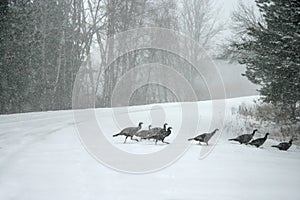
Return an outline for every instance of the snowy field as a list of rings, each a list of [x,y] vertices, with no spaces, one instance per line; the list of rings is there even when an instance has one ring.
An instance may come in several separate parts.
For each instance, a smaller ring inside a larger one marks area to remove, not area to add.
[[[78,136],[75,124],[73,111],[63,111],[5,115],[0,116],[0,199],[6,200],[11,199],[33,200],[82,199],[90,200],[95,199],[150,199],[202,199],[215,200],[246,199],[253,200],[300,199],[300,149],[294,145],[285,153],[269,146],[279,143],[269,138],[261,149],[237,144],[226,139],[243,133],[232,133],[226,131],[226,123],[236,118],[231,115],[231,110],[242,103],[251,104],[256,97],[226,99],[225,120],[224,127],[220,125],[220,133],[210,145],[214,146],[213,150],[204,158],[200,159],[201,148],[211,148],[192,142],[187,151],[173,164],[163,169],[152,173],[138,174],[123,173],[109,168],[99,163],[85,150]],[[124,137],[110,137],[121,129],[115,125],[113,118],[119,117],[117,112],[112,118],[112,109],[96,109],[96,116],[108,140],[119,149],[136,154],[145,154],[158,151],[167,146],[160,143],[156,145],[151,141],[143,141],[138,143],[129,139],[127,143],[123,144]],[[174,128],[174,133],[165,140],[171,143],[179,128],[181,111],[179,103],[154,105],[142,106],[137,106],[129,109],[133,121],[143,121],[145,130],[150,122],[155,126],[161,126],[162,122],[156,120],[155,116],[162,116],[160,108],[164,108],[166,121]],[[199,118],[198,131],[190,135],[196,135],[202,132],[211,131],[210,123],[212,108],[212,101],[198,102]],[[262,137],[265,133],[259,132],[255,137]]]

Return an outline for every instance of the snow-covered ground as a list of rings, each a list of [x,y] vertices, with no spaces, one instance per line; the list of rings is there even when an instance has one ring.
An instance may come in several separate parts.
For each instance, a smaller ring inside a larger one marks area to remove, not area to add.
[[[150,199],[223,199],[264,199],[300,199],[300,150],[294,145],[285,153],[269,146],[278,142],[270,139],[260,148],[242,145],[226,141],[231,137],[242,133],[228,133],[225,128],[220,130],[221,135],[209,147],[192,144],[184,154],[173,164],[163,169],[151,173],[141,174],[122,173],[105,166],[95,160],[83,147],[77,133],[73,111],[58,111],[54,112],[47,112],[7,115],[0,116],[0,199],[20,199],[24,200],[59,199]],[[155,146],[152,141],[143,141],[138,143],[133,141],[123,144],[124,137],[111,138],[112,134],[117,133],[119,129],[114,119],[125,113],[115,113],[113,117],[111,109],[98,109],[95,111],[97,119],[109,142],[118,148],[136,154],[145,154],[158,151],[169,146],[160,144]],[[151,122],[155,127],[163,123],[155,118],[164,114],[167,122],[174,127],[174,134],[165,140],[172,143],[179,128],[181,111],[181,105],[176,103],[158,105],[138,106],[129,109],[133,121],[144,121],[144,129]],[[211,131],[210,122],[212,110],[212,101],[197,102],[199,110],[199,118],[198,131],[191,135],[195,135],[204,131]],[[250,104],[255,97],[251,96],[226,100],[225,124],[235,118],[231,113],[232,107],[236,107],[243,102]],[[213,150],[204,158],[200,160],[200,152],[205,148],[209,148],[214,145]],[[264,133],[258,133],[256,137],[264,136]],[[166,113],[161,113],[160,108],[164,109]]]

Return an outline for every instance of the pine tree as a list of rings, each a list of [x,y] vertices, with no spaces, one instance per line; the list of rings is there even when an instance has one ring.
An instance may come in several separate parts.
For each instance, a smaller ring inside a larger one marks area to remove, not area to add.
[[[239,59],[240,64],[246,64],[247,68],[245,75],[251,82],[262,85],[260,92],[265,102],[269,102],[277,106],[284,113],[292,119],[296,119],[299,115],[298,111],[300,100],[300,41],[300,1],[296,0],[255,0],[264,19],[264,23],[257,22],[256,25],[248,27],[247,37],[243,38],[241,42],[234,43],[235,48],[242,53]]]
[[[73,84],[78,70],[85,57],[89,51],[93,30],[88,25],[84,16],[84,3],[78,0],[70,1],[59,0],[55,1],[38,1],[24,0],[20,1],[8,0],[0,1],[0,113],[9,113],[50,110],[63,109],[67,109],[71,108],[71,102]]]
[[[7,26],[6,19],[7,21],[8,2],[8,0],[2,0],[4,1],[0,1],[0,67],[1,65],[0,70],[0,113],[4,112],[5,109],[3,103],[7,98],[8,95],[7,94],[5,91],[4,81],[5,73],[6,69],[3,67],[3,58],[5,54],[5,47],[4,49],[6,31],[5,31]]]

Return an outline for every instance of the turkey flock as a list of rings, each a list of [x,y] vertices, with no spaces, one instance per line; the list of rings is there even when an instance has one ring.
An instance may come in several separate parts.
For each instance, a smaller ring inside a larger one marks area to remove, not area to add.
[[[256,129],[255,128],[251,134],[244,134],[239,136],[235,138],[229,139],[229,141],[235,141],[240,143],[241,144],[251,145],[257,147],[257,148],[263,145],[267,139],[267,138],[269,134],[270,133],[266,133],[264,137],[262,138],[253,139],[254,135],[258,130]],[[284,142],[280,143],[277,145],[273,145],[271,146],[280,149],[278,150],[287,151],[291,146],[293,141],[292,139],[288,142]]]
[[[166,137],[168,137],[171,133],[172,127],[167,128],[168,124],[166,123],[162,126],[164,127],[159,127],[151,128],[151,125],[148,126],[148,130],[142,130],[141,131],[143,122],[139,122],[138,126],[136,127],[129,127],[122,130],[118,133],[112,136],[114,137],[121,136],[125,136],[124,144],[127,140],[129,137],[130,139],[138,142],[141,140],[148,140],[153,139],[156,145],[158,141],[159,141],[163,142],[161,143],[170,144],[168,142],[164,141]],[[255,128],[251,134],[244,134],[234,138],[228,140],[238,142],[241,144],[250,145],[254,146],[258,148],[262,146],[265,142],[266,141],[269,134],[267,132],[263,138],[252,139],[258,130],[256,129]],[[208,142],[214,135],[219,129],[215,129],[215,130],[209,133],[204,133],[192,138],[188,139],[188,141],[192,141],[193,140],[199,142],[199,144],[204,143],[208,146]],[[271,146],[273,147],[283,151],[287,151],[291,146],[293,141],[292,139],[288,142],[283,142],[276,145]],[[133,137],[137,137],[141,139],[139,140]]]
[[[138,127],[129,127],[122,130],[121,131],[121,132],[114,135],[113,136],[113,137],[120,136],[125,136],[125,137],[124,144],[129,136],[131,140],[139,141],[139,140],[132,137],[136,136],[139,137],[141,140],[148,139],[148,140],[153,139],[155,140],[155,144],[157,144],[158,141],[162,141],[164,143],[169,144],[169,143],[164,141],[164,139],[170,135],[172,127],[167,127],[167,125],[169,124],[165,123],[162,128],[160,127],[151,128],[151,125],[148,126],[148,130],[144,130],[140,131],[142,127],[143,122],[138,123]]]

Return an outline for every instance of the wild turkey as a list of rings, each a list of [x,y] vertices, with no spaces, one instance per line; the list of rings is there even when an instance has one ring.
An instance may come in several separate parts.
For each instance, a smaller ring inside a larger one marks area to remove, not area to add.
[[[188,139],[188,141],[195,140],[195,141],[199,141],[199,143],[200,145],[202,141],[203,142],[207,144],[208,146],[208,142],[211,138],[219,129],[215,129],[213,132],[209,133],[204,133],[193,138]]]
[[[148,135],[150,130],[151,130],[151,125],[149,125],[148,128],[148,130],[142,130],[136,133],[136,137],[137,136],[141,138],[144,137]]]
[[[147,134],[140,138],[143,139],[152,139],[159,131],[164,130],[166,131],[167,130],[166,128],[168,124],[166,122],[163,126],[163,128],[159,127],[156,127],[149,130]]]
[[[251,141],[249,144],[257,147],[257,148],[264,144],[264,143],[266,140],[269,134],[270,133],[266,133],[265,137],[256,139]]]
[[[252,133],[253,134],[244,134],[232,139],[229,139],[229,141],[236,141],[240,143],[241,144],[248,144],[253,137],[255,133],[257,130],[258,129],[254,129]]]
[[[113,135],[113,137],[120,136],[126,136],[124,143],[126,143],[127,138],[130,137],[132,141],[133,140],[138,141],[137,139],[133,139],[133,137],[142,127],[143,122],[139,122],[138,127],[130,127],[123,129],[120,133]]]
[[[154,135],[151,135],[144,139],[155,139],[155,143],[156,145],[158,141],[162,141],[164,143],[169,144],[169,143],[164,141],[164,139],[170,135],[171,133],[171,131],[172,127],[168,127],[168,129],[166,130],[162,129]]]
[[[163,128],[159,127],[156,127],[151,129],[151,132],[155,133],[161,130],[165,130],[166,132],[167,128],[166,128],[168,124],[166,123],[164,123]]]
[[[291,147],[293,140],[292,138],[289,142],[283,142],[277,145],[273,145],[272,147],[275,147],[279,149],[280,150],[286,151]]]

